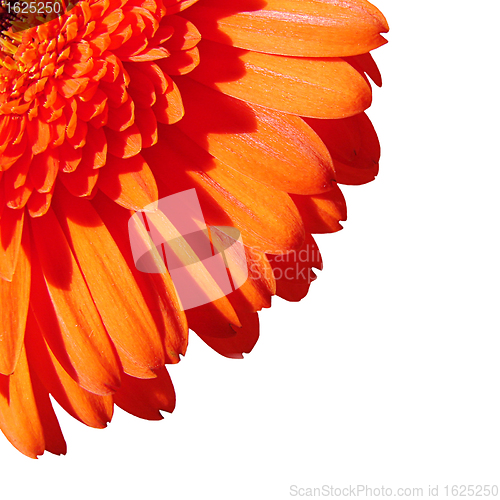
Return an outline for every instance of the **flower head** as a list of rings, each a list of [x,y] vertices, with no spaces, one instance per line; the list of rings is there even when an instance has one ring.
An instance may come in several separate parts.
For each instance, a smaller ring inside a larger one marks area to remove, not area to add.
[[[67,449],[49,400],[51,394],[65,410],[88,426],[103,427],[111,420],[114,403],[140,418],[161,419],[160,410],[173,411],[175,397],[165,363],[176,363],[187,348],[188,327],[219,353],[235,358],[251,350],[258,337],[258,310],[270,306],[272,294],[296,301],[304,297],[322,261],[311,233],[336,232],[345,218],[345,204],[337,183],[358,184],[370,181],[377,175],[379,152],[377,137],[364,111],[372,103],[368,76],[379,85],[380,76],[369,52],[386,42],[380,34],[389,29],[380,11],[364,0],[237,0],[82,0],[70,9],[58,0],[49,0],[53,12],[61,4],[63,15],[22,17],[0,12],[3,32],[0,43],[0,427],[9,440],[26,455],[35,457],[45,450],[61,454]],[[242,234],[250,279],[232,294],[186,312],[180,308],[170,274],[143,274],[135,268],[126,227],[132,213],[168,195],[195,187],[207,224],[236,226]]]

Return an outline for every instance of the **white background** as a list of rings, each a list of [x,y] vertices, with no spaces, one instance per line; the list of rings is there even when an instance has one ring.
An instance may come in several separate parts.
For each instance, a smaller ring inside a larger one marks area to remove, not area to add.
[[[374,91],[374,104],[369,114],[378,130],[383,149],[380,176],[370,185],[345,189],[350,217],[340,233],[318,237],[326,266],[308,295],[299,305],[276,299],[271,309],[261,313],[261,337],[254,351],[243,360],[228,360],[217,355],[192,335],[186,359],[170,370],[178,394],[177,409],[160,422],[143,422],[119,410],[107,430],[92,430],[58,412],[70,450],[65,458],[47,454],[37,461],[25,458],[0,437],[2,496],[11,490],[18,497],[73,498],[238,499],[290,499],[290,486],[306,487],[366,485],[387,487],[465,484],[500,484],[499,243],[499,180],[498,2],[377,0],[391,25],[390,44],[374,52],[384,76],[384,88]]]

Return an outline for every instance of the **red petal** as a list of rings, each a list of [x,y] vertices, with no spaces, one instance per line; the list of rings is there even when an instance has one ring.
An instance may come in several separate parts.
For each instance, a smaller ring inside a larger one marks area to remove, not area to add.
[[[115,403],[129,413],[143,419],[152,420],[159,420],[163,418],[159,410],[173,412],[175,405],[175,391],[169,375],[166,369],[163,366],[157,373],[157,377],[149,380],[142,380],[127,376],[122,377],[122,384],[119,390],[113,397]]]
[[[242,359],[244,353],[250,353],[259,338],[259,319],[257,313],[238,313],[242,324],[241,328],[233,327],[234,335],[226,338],[220,338],[212,337],[202,334],[197,333],[205,343],[217,352],[222,355],[229,358]]]
[[[380,157],[380,147],[376,133],[368,117],[364,113],[356,116],[341,120],[322,120],[306,119],[307,123],[315,130],[328,148],[334,161],[335,169],[335,179],[342,184],[361,184],[369,182],[374,179],[378,172],[378,164]]]

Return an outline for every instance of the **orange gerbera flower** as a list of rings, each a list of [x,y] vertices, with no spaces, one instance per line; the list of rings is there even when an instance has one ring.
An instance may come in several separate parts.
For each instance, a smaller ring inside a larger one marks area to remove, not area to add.
[[[114,404],[144,419],[161,419],[160,410],[173,411],[175,395],[165,364],[176,363],[187,348],[188,326],[218,353],[236,358],[251,350],[258,337],[258,310],[270,306],[272,294],[298,301],[309,291],[313,267],[321,268],[321,259],[311,233],[337,232],[346,215],[344,200],[336,183],[362,184],[377,175],[379,152],[377,137],[364,111],[372,102],[368,76],[378,85],[381,78],[369,52],[386,42],[380,34],[389,30],[383,15],[366,0],[82,0],[69,11],[42,24],[41,15],[15,13],[12,0],[0,7],[3,33],[0,46],[0,427],[13,446],[32,458],[45,451],[63,455],[67,448],[49,399],[49,393],[68,413],[89,426],[104,428],[111,419]],[[180,308],[170,274],[141,274],[134,265],[127,229],[131,214],[163,197],[195,187],[207,224],[236,226],[242,233],[250,279],[238,290],[221,299],[185,312]],[[290,252],[304,252],[292,274],[286,274]],[[60,0],[48,1],[55,11]]]

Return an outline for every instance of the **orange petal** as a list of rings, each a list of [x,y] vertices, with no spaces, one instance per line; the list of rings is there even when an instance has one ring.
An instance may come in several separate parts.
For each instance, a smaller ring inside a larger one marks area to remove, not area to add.
[[[125,159],[117,158],[110,154],[108,155],[106,167],[102,169],[99,180],[98,188],[102,191],[112,200],[124,207],[133,210],[141,210],[148,205],[158,200],[158,192],[155,179],[148,165],[140,153],[132,158]]]
[[[199,0],[163,0],[163,4],[166,10],[166,14],[174,14],[182,11],[197,2]]]
[[[59,159],[58,148],[53,149],[48,149],[41,153],[34,156],[29,171],[30,177],[36,190],[41,193],[47,193],[52,190],[59,168]]]
[[[45,193],[41,193],[34,191],[31,195],[28,201],[27,205],[29,213],[31,217],[39,217],[45,214],[49,208],[52,198],[53,192]]]
[[[165,19],[168,24],[174,28],[174,32],[171,38],[163,44],[170,52],[190,49],[196,46],[201,39],[201,36],[198,30],[194,24],[188,21],[184,17],[173,15]]]
[[[5,183],[12,185],[16,189],[22,186],[26,181],[30,167],[33,155],[30,148],[26,148],[23,154],[5,173]]]
[[[68,173],[62,172],[58,177],[69,191],[76,197],[86,197],[91,195],[98,180],[100,169],[94,168],[96,165],[96,158],[101,153],[92,146],[90,147],[85,147],[82,154],[81,160],[76,170]]]
[[[7,375],[13,373],[22,348],[29,302],[31,275],[31,268],[29,260],[29,234],[27,228],[24,229],[23,244],[20,246],[16,269],[11,282],[5,280],[0,277],[0,373]]]
[[[141,108],[139,113],[135,116],[135,123],[139,130],[141,135],[142,143],[143,148],[148,148],[152,146],[157,143],[158,137],[158,133],[157,120],[155,114],[152,109],[148,107],[149,108]]]
[[[15,372],[10,376],[0,375],[0,428],[9,441],[20,451],[29,457],[34,458],[44,453],[45,448],[57,454],[65,453],[64,441],[53,412],[49,406],[48,396],[33,379],[28,366],[25,350],[23,348]]]
[[[155,369],[164,365],[163,347],[153,319],[138,287],[118,247],[97,213],[88,200],[75,199],[61,188],[54,200],[54,209],[67,238],[71,243],[72,248],[103,323],[116,348],[125,372],[135,377],[150,369]],[[139,366],[139,372],[134,368]]]
[[[87,142],[85,147],[86,153],[90,156],[90,160],[86,160],[93,164],[93,168],[101,168],[106,164],[107,150],[107,145],[106,136],[102,128],[88,127]]]
[[[187,135],[216,158],[251,178],[277,189],[298,194],[314,194],[330,190],[334,176],[333,166],[330,155],[322,142],[309,126],[299,117],[287,115],[265,108],[249,104],[214,91],[185,77],[178,80],[186,109],[186,116],[176,125]]]
[[[66,141],[70,144],[77,149],[82,147],[86,144],[87,136],[87,132],[88,126],[86,122],[78,118],[76,122],[76,126],[73,134],[70,134],[67,130],[66,137]]]
[[[152,108],[158,122],[168,124],[172,124],[176,123],[182,119],[185,113],[181,94],[176,84],[169,79],[169,88],[165,93],[157,94],[157,98],[156,102]]]
[[[98,89],[94,96],[86,102],[80,99],[77,102],[77,111],[79,118],[85,121],[89,121],[96,116],[100,115],[104,110],[107,104],[107,96],[102,90]]]
[[[199,66],[190,73],[190,77],[210,87],[242,100],[291,114],[319,118],[341,118],[354,115],[367,109],[371,103],[371,88],[365,77],[342,58],[304,58],[272,55],[248,51],[213,42],[203,40],[199,45],[201,61]]]
[[[8,281],[12,281],[19,254],[23,230],[24,216],[24,210],[21,209],[15,210],[8,208],[4,208],[0,222],[0,279],[4,279]]]
[[[122,378],[122,384],[119,390],[113,397],[115,403],[124,410],[131,414],[143,419],[152,420],[159,420],[163,418],[159,410],[173,412],[175,405],[175,391],[169,375],[166,369],[163,367],[155,373],[157,373],[157,378],[146,380],[142,380],[125,375]]]
[[[22,134],[22,138],[19,142],[15,143],[9,143],[5,150],[0,156],[0,171],[6,170],[12,166],[15,162],[19,160],[23,155],[27,146],[28,141],[26,137],[26,134]]]
[[[81,148],[76,149],[65,141],[61,145],[58,149],[59,153],[59,166],[60,170],[67,173],[75,171],[81,161],[82,156],[83,152]]]
[[[30,220],[36,249],[40,264],[34,259],[31,302],[38,323],[51,349],[69,374],[83,387],[92,392],[103,395],[112,393],[119,385],[120,371],[114,349],[110,341],[80,270],[62,230],[53,211],[51,209],[42,217]]]
[[[387,42],[378,34],[387,32],[389,28],[381,12],[365,0],[334,1],[330,0],[267,0],[263,2],[248,2],[248,0],[233,0],[229,3],[225,0],[212,0],[208,2],[201,2],[189,9],[185,14],[198,28],[204,38],[259,52],[297,56],[322,57],[337,57],[360,54],[374,49]]]
[[[200,55],[197,47],[190,48],[192,49],[173,52],[170,56],[164,59],[157,61],[158,66],[167,74],[172,75],[183,75],[191,72],[200,62]]]
[[[131,126],[134,122],[134,112],[135,108],[133,99],[129,95],[127,99],[122,105],[117,108],[109,108],[108,112],[108,116],[107,127],[115,131],[120,132],[124,131]]]
[[[22,209],[26,204],[33,190],[33,186],[31,181],[29,177],[28,177],[23,185],[16,189],[13,185],[8,183],[4,183],[5,201],[5,206],[14,209]]]
[[[29,138],[30,145],[31,145],[33,154],[36,155],[46,150],[51,140],[50,126],[42,120],[38,118],[33,118],[32,120],[28,120],[26,128]]]
[[[113,401],[111,396],[99,396],[85,390],[67,374],[44,340],[34,317],[30,313],[26,336],[26,346],[29,363],[33,367],[43,384],[61,406],[73,417],[89,426],[97,428],[104,428],[111,420],[113,413]]]
[[[135,124],[134,124],[122,132],[115,131],[111,129],[107,128],[105,130],[109,152],[115,156],[122,158],[128,158],[134,156],[140,152],[142,147],[142,143],[140,131]]]

